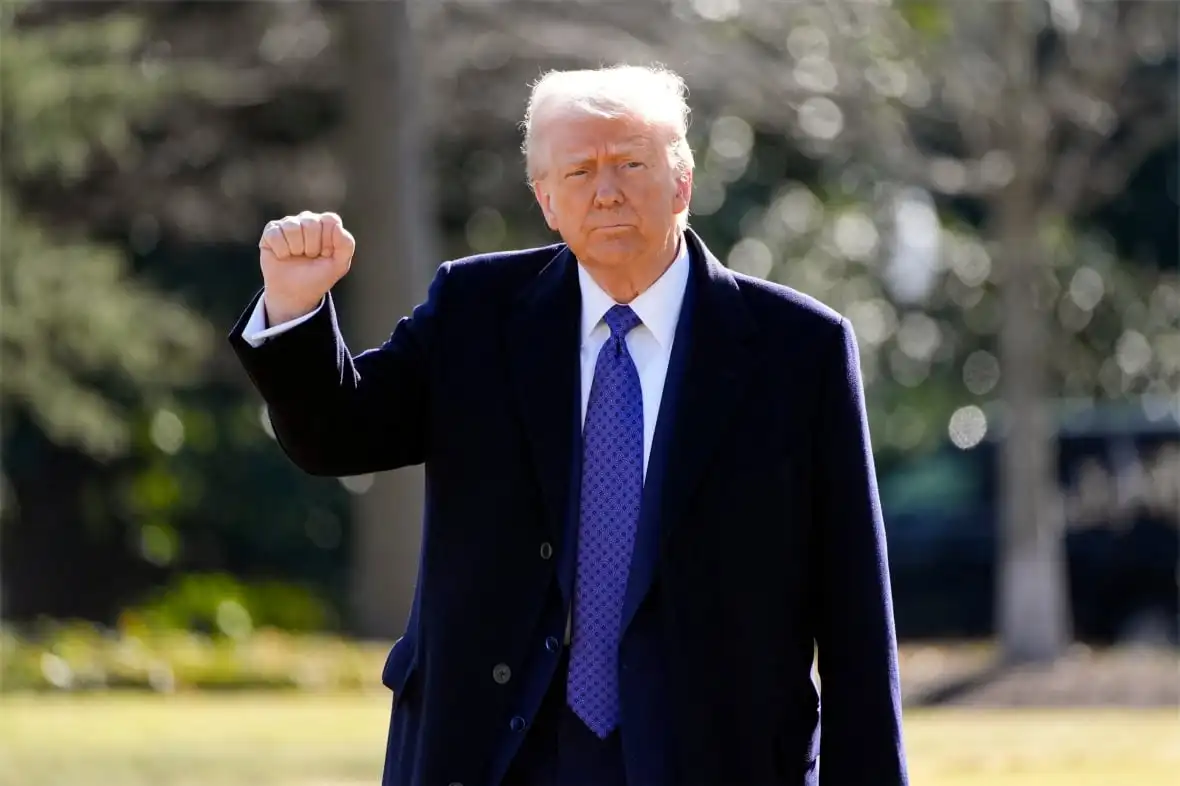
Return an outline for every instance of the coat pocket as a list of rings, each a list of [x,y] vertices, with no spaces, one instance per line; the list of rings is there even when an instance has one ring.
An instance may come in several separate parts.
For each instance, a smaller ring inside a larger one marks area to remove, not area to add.
[[[388,655],[382,671],[382,684],[394,693],[395,701],[399,703],[406,691],[411,679],[417,668],[417,652],[413,641],[404,635],[395,642]]]

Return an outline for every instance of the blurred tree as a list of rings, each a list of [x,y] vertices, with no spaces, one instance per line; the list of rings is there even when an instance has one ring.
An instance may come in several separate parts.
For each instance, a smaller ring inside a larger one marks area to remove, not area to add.
[[[419,58],[406,0],[348,3],[339,8],[343,24],[345,120],[342,141],[348,178],[345,220],[358,239],[357,260],[343,286],[351,297],[345,316],[351,327],[350,338],[357,347],[377,346],[389,336],[392,324],[422,300],[438,260],[433,233],[433,199],[424,141],[428,122],[421,109],[418,67]],[[356,492],[351,598],[355,631],[365,636],[396,637],[402,633],[413,597],[420,548],[424,477],[421,467],[349,481]]]
[[[306,72],[305,63],[327,44],[313,45],[324,21],[304,6],[261,4],[30,2],[1,3],[0,90],[4,94],[0,190],[0,274],[4,464],[3,613],[23,620],[45,613],[114,621],[121,607],[176,572],[226,570],[242,576],[307,580],[333,600],[345,572],[337,556],[349,546],[344,492],[335,481],[306,482],[273,447],[256,399],[225,345],[217,339],[258,284],[256,234],[263,214],[339,195],[339,177],[324,161],[324,129],[333,125],[331,92]]]
[[[134,407],[156,404],[178,385],[192,380],[212,338],[206,324],[182,304],[131,278],[123,250],[87,240],[87,227],[71,223],[63,216],[34,216],[13,202],[11,193],[34,180],[50,179],[67,187],[110,159],[123,160],[134,154],[131,127],[179,85],[162,73],[144,73],[133,57],[143,42],[143,23],[133,17],[113,14],[102,19],[58,25],[16,25],[20,2],[0,6],[0,91],[4,95],[2,179],[0,183],[0,256],[3,260],[2,374],[0,392],[6,418],[18,409],[32,417],[57,443],[73,445],[98,459],[122,455],[130,448],[130,413]]]
[[[1062,541],[1065,520],[1056,482],[1053,357],[1067,350],[1090,317],[1109,275],[1088,266],[1073,266],[1068,294],[1061,291],[1056,253],[1063,236],[1120,191],[1149,156],[1176,138],[1177,82],[1164,76],[1175,68],[1176,39],[1163,32],[1177,28],[1177,5],[1147,2],[1085,3],[1063,1],[988,5],[902,3],[895,10],[851,4],[832,4],[834,28],[867,45],[854,48],[850,64],[861,69],[872,90],[865,90],[873,113],[860,125],[889,172],[946,195],[975,195],[983,211],[982,227],[999,292],[998,370],[1003,401],[1004,441],[1000,456],[1003,534],[997,585],[997,626],[1008,660],[1050,659],[1061,653],[1071,637]],[[1133,393],[1137,375],[1142,381],[1141,392],[1166,394],[1176,382],[1175,359],[1163,355],[1153,362],[1150,338],[1127,327],[1142,357],[1121,365],[1115,396]],[[1175,342],[1167,316],[1174,306],[1158,308],[1152,338]],[[1175,300],[1174,288],[1139,288],[1142,299]],[[913,92],[915,67],[921,69],[924,96]],[[921,143],[924,128],[928,138],[942,136],[941,149]]]
[[[0,328],[0,414],[6,438],[35,428],[102,474],[108,465],[136,452],[134,436],[146,413],[167,404],[175,392],[196,377],[213,338],[207,324],[182,303],[133,278],[123,249],[94,241],[90,227],[70,215],[39,213],[18,198],[30,189],[49,182],[68,189],[95,169],[125,163],[134,153],[132,126],[183,84],[168,74],[143,70],[136,58],[145,38],[142,22],[124,13],[51,25],[37,19],[37,6],[9,1],[0,7],[0,94],[4,94],[0,189],[0,306],[4,312]],[[11,546],[19,489],[38,485],[47,492],[69,475],[26,478],[6,456],[4,494],[4,539]],[[35,560],[5,559],[27,582],[51,581]]]

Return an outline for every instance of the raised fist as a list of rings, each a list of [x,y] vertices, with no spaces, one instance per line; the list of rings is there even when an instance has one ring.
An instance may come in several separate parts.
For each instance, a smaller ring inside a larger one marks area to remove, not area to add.
[[[340,217],[334,213],[316,213],[305,211],[296,216],[289,216],[267,224],[260,240],[260,264],[265,286],[265,307],[269,325],[277,325],[313,311],[323,297],[349,271],[355,248],[355,239],[343,226]]]

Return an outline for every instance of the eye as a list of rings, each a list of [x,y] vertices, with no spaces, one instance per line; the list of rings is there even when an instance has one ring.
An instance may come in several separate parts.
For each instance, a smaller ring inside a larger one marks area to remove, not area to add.
[[[629,161],[624,164],[624,168],[632,169],[636,169],[644,167],[644,163],[640,161]]]
[[[588,170],[582,169],[578,169],[567,173],[564,177],[569,178],[578,177],[586,174]]]

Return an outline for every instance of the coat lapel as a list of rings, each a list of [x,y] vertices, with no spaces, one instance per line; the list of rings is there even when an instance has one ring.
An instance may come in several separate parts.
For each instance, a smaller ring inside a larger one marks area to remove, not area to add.
[[[687,284],[667,371],[643,491],[639,524],[622,612],[622,631],[627,629],[650,588],[658,561],[660,543],[662,492],[665,486],[665,474],[669,453],[669,439],[674,430],[684,371],[691,348],[691,331],[698,284],[695,276],[690,274]]]
[[[692,247],[695,294],[691,319],[688,354],[681,379],[673,429],[667,451],[660,506],[661,542],[666,542],[681,521],[702,474],[724,435],[732,414],[740,403],[754,369],[753,339],[756,333],[756,326],[734,278],[711,254],[697,235],[690,230],[686,234]]]
[[[622,612],[622,627],[626,631],[651,586],[660,556],[660,545],[682,516],[694,490],[727,425],[728,417],[740,400],[753,365],[748,343],[755,329],[733,277],[720,265],[692,232],[688,233],[692,256],[692,270],[670,362],[644,490],[640,525]]]
[[[569,511],[570,481],[579,404],[579,334],[581,301],[574,259],[568,249],[562,249],[522,294],[506,322],[505,344],[518,412],[528,439],[545,506],[546,523],[554,549],[559,555]]]

